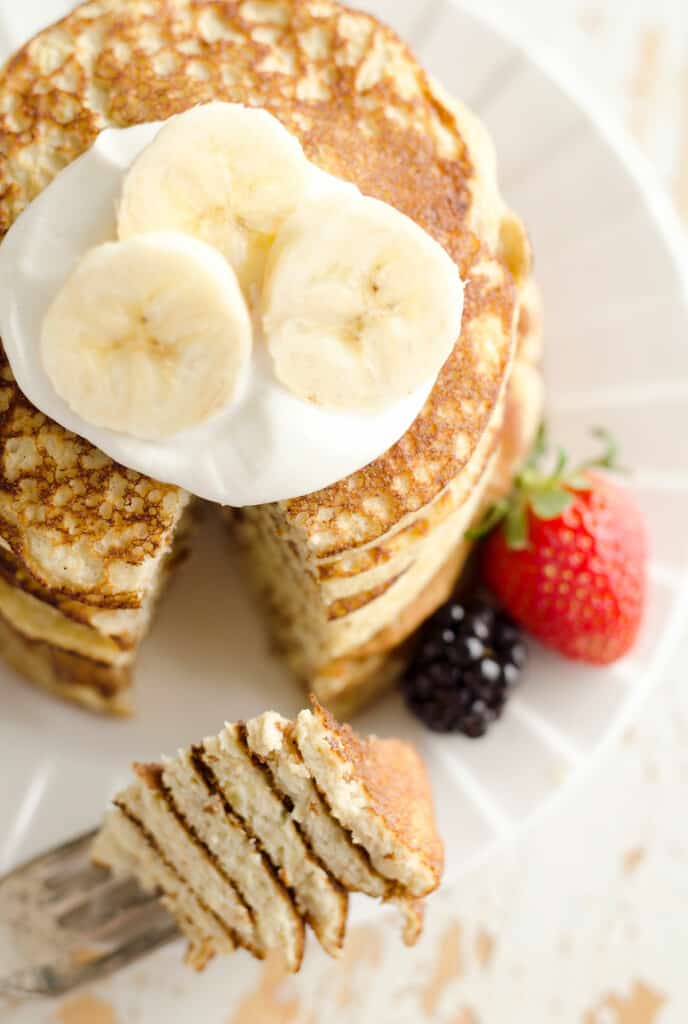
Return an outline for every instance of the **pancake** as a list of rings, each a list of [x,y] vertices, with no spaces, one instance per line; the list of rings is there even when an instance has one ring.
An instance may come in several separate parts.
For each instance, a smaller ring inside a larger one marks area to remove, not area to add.
[[[160,484],[117,464],[87,443],[41,415],[19,392],[0,345],[0,600],[0,648],[10,664],[46,689],[97,710],[128,713],[131,671],[136,651],[150,624],[156,601],[172,566],[185,554],[189,524],[189,496],[178,488]]]
[[[348,908],[346,888],[397,901],[404,911],[404,938],[409,945],[419,937],[423,920],[421,898],[439,886],[443,868],[443,846],[436,829],[430,786],[422,760],[411,746],[399,740],[362,739],[327,715],[314,699],[312,712],[302,712],[295,724],[270,711],[248,723],[226,724],[222,732],[157,765],[135,765],[137,779],[118,796],[93,844],[91,858],[121,876],[133,875],[145,889],[157,890],[190,942],[189,961],[200,967],[213,955],[244,947],[260,958],[268,952],[280,953],[289,971],[300,970],[306,925],[310,925],[326,952],[336,956],[344,943]],[[317,807],[317,814],[304,813],[308,801]],[[329,782],[334,771],[339,773],[339,784]]]
[[[519,312],[517,351],[496,428],[486,431],[483,444],[489,456],[456,477],[434,502],[376,543],[350,552],[345,562],[326,560],[316,566],[318,587],[285,572],[283,548],[254,527],[265,517],[265,508],[229,513],[235,535],[247,548],[246,565],[268,610],[268,619],[277,647],[297,677],[337,714],[347,718],[391,687],[404,670],[413,651],[413,632],[453,593],[473,547],[464,535],[492,503],[507,493],[532,444],[542,415],[544,392],[540,367],[542,332],[539,292],[531,280],[522,290]],[[337,586],[350,588],[344,600],[337,597]],[[280,569],[275,571],[275,560],[281,558]]]
[[[438,888],[444,866],[443,845],[436,829],[430,784],[422,759],[410,744],[395,738],[359,737],[349,725],[341,725],[312,698],[312,709],[300,712],[295,725],[294,737],[303,762],[335,818],[351,835],[353,840],[366,851],[375,870],[398,889],[414,898],[424,897]]]
[[[500,197],[493,146],[478,120],[433,82],[394,33],[369,16],[326,0],[255,0],[223,5],[211,0],[100,0],[83,5],[57,25],[43,31],[13,58],[0,75],[0,239],[24,208],[60,171],[89,147],[102,129],[167,118],[194,105],[216,99],[265,107],[299,138],[310,160],[411,217],[443,246],[456,263],[466,286],[462,331],[421,414],[399,443],[361,471],[317,493],[236,513],[233,526],[267,609],[272,631],[290,669],[324,699],[359,705],[393,678],[402,659],[399,646],[446,589],[436,580],[454,578],[463,560],[463,534],[482,507],[500,464],[519,310],[530,273],[530,252],[524,228]],[[145,612],[128,631],[119,612],[152,608],[164,557],[172,548],[186,495],[115,467],[88,476],[88,503],[75,519],[64,508],[46,523],[24,512],[47,494],[54,505],[66,499],[49,459],[32,456],[40,430],[49,432],[55,450],[78,451],[81,462],[105,457],[36,413],[8,379],[8,401],[23,403],[27,413],[3,433],[28,464],[28,482],[21,491],[5,458],[0,479],[0,538],[8,556],[6,577],[10,591],[25,591],[24,578],[41,588],[31,593],[44,607],[57,608],[60,621],[6,615],[0,605],[0,639],[14,665],[49,689],[103,710],[126,710],[132,660],[151,614]],[[163,514],[130,523],[126,510],[139,493],[156,496]],[[68,633],[71,615],[86,615],[88,635]],[[103,549],[120,571],[99,568]],[[107,609],[109,617],[81,612],[82,607]],[[110,649],[126,636],[127,655]],[[107,520],[111,506],[118,511],[115,531]]]
[[[281,795],[275,791],[271,777],[252,756],[247,745],[244,725],[227,726],[218,737],[206,741],[198,752],[208,772],[212,773],[223,796],[242,821],[250,823],[251,830],[277,871],[281,881],[293,893],[299,912],[312,928],[324,949],[332,955],[337,955],[341,946],[345,929],[348,904],[345,892],[325,869],[322,862],[313,853],[301,830],[294,821]]]
[[[364,847],[356,843],[351,833],[337,820],[304,762],[295,740],[293,723],[274,712],[267,712],[247,722],[244,731],[247,744],[252,754],[264,767],[271,779],[274,789],[288,808],[296,828],[302,833],[314,855],[321,863],[326,864],[332,877],[348,892],[361,892],[368,896],[396,902],[404,919],[403,937],[406,944],[413,945],[420,937],[423,921],[423,902],[403,894],[399,895],[395,884],[374,868]]]

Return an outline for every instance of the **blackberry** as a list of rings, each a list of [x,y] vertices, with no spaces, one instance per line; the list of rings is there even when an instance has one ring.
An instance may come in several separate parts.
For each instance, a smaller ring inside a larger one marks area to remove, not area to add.
[[[409,709],[431,729],[437,732],[461,732],[472,738],[481,737],[500,715],[511,691],[519,680],[527,655],[527,649],[520,630],[508,616],[483,600],[475,600],[467,604],[451,601],[441,607],[425,625],[416,655],[401,683],[401,688]]]

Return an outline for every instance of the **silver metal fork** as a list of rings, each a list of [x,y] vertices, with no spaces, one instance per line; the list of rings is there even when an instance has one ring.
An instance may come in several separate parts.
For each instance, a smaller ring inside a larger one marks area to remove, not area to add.
[[[96,832],[89,832],[65,843],[19,866],[0,880],[0,996],[58,995],[84,983],[105,977],[178,937],[178,930],[171,917],[152,895],[143,891],[133,879],[116,879],[107,870],[91,864],[87,853]]]

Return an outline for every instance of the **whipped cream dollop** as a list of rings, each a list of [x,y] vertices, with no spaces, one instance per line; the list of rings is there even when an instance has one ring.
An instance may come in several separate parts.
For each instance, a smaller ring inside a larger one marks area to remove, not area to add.
[[[368,464],[392,446],[410,427],[434,387],[438,366],[409,394],[381,408],[329,408],[298,396],[279,379],[254,308],[254,344],[239,390],[225,406],[203,421],[166,437],[147,439],[90,422],[60,397],[41,359],[41,339],[46,316],[72,274],[92,249],[117,239],[117,213],[126,176],[133,163],[158,136],[162,123],[149,123],[129,128],[103,130],[91,149],[60,173],[17,220],[0,246],[0,335],[20,389],[42,413],[89,441],[122,465],[164,482],[175,484],[202,498],[236,507],[296,497],[328,486]],[[361,195],[354,186],[332,177],[312,165],[311,194],[332,203]],[[457,278],[454,338],[459,336],[462,288]]]

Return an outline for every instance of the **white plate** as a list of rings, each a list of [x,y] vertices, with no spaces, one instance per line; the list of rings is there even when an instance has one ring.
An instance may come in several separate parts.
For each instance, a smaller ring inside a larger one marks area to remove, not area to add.
[[[687,254],[672,215],[644,162],[578,85],[516,35],[447,0],[428,4],[370,0],[365,5],[403,31],[429,67],[485,119],[497,140],[504,193],[529,224],[547,307],[547,370],[550,418],[555,433],[575,451],[583,452],[588,424],[605,423],[623,442],[625,461],[637,468],[630,484],[645,512],[652,535],[651,600],[640,643],[630,658],[605,671],[589,670],[536,650],[524,683],[501,722],[482,741],[435,737],[416,725],[394,695],[357,721],[361,728],[410,737],[428,756],[452,879],[501,840],[510,837],[587,768],[602,745],[618,735],[645,694],[658,679],[676,643],[688,603],[688,462],[684,445],[688,429],[688,290],[681,266]],[[2,774],[0,778],[0,870],[96,822],[113,791],[127,778],[129,761],[154,757],[218,728],[224,719],[250,715],[270,706],[292,714],[303,698],[269,656],[261,626],[234,571],[228,544],[211,515],[191,560],[178,574],[142,653],[137,680],[138,716],[133,722],[105,721],[48,698],[0,668]],[[35,0],[1,12],[0,42],[15,44],[72,5],[58,0]]]

